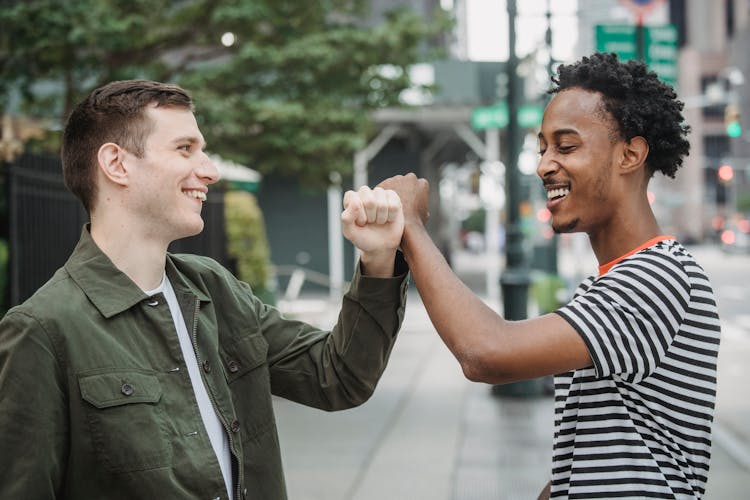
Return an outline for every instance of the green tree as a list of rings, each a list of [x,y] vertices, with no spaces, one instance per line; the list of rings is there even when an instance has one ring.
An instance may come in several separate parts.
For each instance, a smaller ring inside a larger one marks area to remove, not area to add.
[[[370,130],[366,112],[374,108],[398,104],[399,93],[410,85],[407,68],[420,59],[426,59],[425,47],[448,26],[445,17],[439,14],[427,24],[415,13],[405,9],[390,12],[380,24],[366,24],[368,3],[361,0],[76,0],[27,0],[11,2],[4,1],[0,15],[0,109],[12,102],[25,113],[62,119],[81,96],[102,83],[116,79],[143,78],[178,82],[193,93],[197,103],[197,115],[211,150],[227,158],[251,165],[264,173],[273,172],[296,177],[305,185],[324,186],[333,170],[349,175],[354,152],[364,144]],[[226,32],[234,35],[234,43],[225,47],[220,41]]]

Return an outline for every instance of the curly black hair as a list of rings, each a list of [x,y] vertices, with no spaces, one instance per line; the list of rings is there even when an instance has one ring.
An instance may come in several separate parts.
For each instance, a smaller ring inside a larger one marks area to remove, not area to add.
[[[646,165],[652,175],[657,171],[672,178],[683,163],[683,157],[689,154],[690,145],[686,137],[690,130],[681,113],[684,105],[677,97],[672,87],[660,81],[655,73],[648,70],[643,62],[636,61],[620,62],[615,53],[595,53],[572,64],[559,66],[551,81],[557,85],[548,91],[551,95],[567,89],[577,88],[600,93],[605,111],[612,116],[618,127],[620,136],[626,140],[640,135],[650,144]]]

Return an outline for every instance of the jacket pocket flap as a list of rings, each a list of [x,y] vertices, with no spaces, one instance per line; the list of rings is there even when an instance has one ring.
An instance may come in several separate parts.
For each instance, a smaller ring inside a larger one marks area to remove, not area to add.
[[[268,344],[264,337],[260,334],[252,334],[243,337],[226,347],[222,355],[223,360],[227,371],[227,376],[230,381],[267,362]]]
[[[158,378],[155,374],[131,370],[117,370],[101,373],[79,376],[79,385],[82,397],[86,401],[98,408],[104,408],[133,403],[157,403],[161,397],[162,391]]]

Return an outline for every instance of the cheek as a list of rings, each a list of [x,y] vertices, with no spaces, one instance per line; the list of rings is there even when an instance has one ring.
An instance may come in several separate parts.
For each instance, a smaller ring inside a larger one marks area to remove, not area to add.
[[[609,200],[612,188],[612,162],[601,159],[597,159],[591,163],[594,167],[593,177],[589,180],[591,190],[590,195],[595,200],[599,202],[605,202]]]

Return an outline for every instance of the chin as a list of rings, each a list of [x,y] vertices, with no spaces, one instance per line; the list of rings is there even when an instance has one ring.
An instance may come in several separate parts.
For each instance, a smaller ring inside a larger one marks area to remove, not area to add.
[[[178,235],[175,239],[180,239],[195,236],[201,233],[204,228],[204,223],[202,219],[199,219],[200,223],[196,222],[192,224],[186,224],[181,227],[174,232]]]
[[[579,219],[575,219],[567,223],[556,223],[553,219],[552,225],[552,230],[557,234],[572,233],[581,231],[577,228],[579,224]]]

